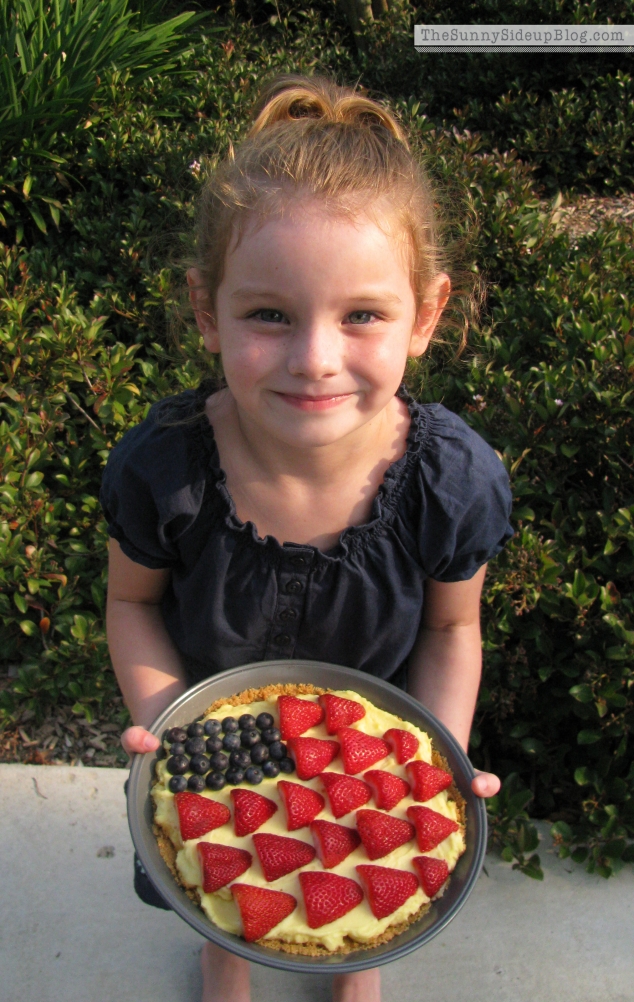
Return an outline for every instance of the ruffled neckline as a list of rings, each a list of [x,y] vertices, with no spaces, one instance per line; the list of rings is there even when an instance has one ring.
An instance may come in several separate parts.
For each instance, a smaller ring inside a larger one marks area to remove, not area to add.
[[[235,503],[226,483],[226,472],[222,469],[214,431],[205,410],[205,400],[220,388],[215,380],[204,380],[189,398],[190,413],[197,415],[199,420],[187,423],[198,440],[197,445],[206,458],[205,476],[217,492],[224,510],[223,517],[227,528],[261,547],[272,547],[279,550],[299,547],[310,551],[327,561],[344,559],[350,552],[384,532],[394,518],[403,490],[429,436],[431,413],[411,396],[402,383],[396,395],[406,403],[410,417],[410,425],[406,438],[406,447],[402,456],[392,462],[387,469],[373,501],[369,519],[363,524],[345,527],[334,547],[326,551],[310,544],[299,544],[287,541],[282,544],[273,536],[260,537],[253,521],[243,522],[237,515]]]

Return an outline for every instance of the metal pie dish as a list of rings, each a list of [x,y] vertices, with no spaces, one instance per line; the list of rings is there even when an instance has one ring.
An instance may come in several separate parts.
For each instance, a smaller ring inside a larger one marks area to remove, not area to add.
[[[447,926],[464,904],[474,887],[483,864],[487,840],[485,801],[473,794],[471,787],[474,771],[465,753],[444,725],[428,710],[411,696],[387,682],[360,671],[325,663],[305,660],[280,660],[253,663],[228,670],[200,683],[179,697],[155,721],[149,730],[160,738],[166,729],[176,726],[186,726],[204,713],[212,703],[235,695],[244,690],[275,684],[311,684],[325,689],[354,691],[382,709],[412,723],[429,734],[435,749],[446,758],[458,789],[466,802],[466,850],[458,861],[444,893],[424,915],[388,942],[372,948],[354,950],[350,953],[313,957],[282,952],[246,941],[215,926],[178,884],[161,856],[153,830],[153,803],[150,793],[154,780],[155,754],[137,755],[132,761],[127,794],[128,819],[135,849],[153,885],[175,912],[204,937],[244,959],[274,968],[301,973],[315,973],[324,968],[331,973],[351,973],[394,961],[421,947]]]

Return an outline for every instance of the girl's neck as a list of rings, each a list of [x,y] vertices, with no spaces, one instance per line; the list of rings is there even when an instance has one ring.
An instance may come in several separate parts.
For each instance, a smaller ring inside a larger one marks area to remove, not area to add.
[[[309,449],[291,449],[262,436],[246,422],[242,421],[232,398],[225,391],[208,399],[206,412],[214,431],[221,466],[226,475],[226,484],[234,502],[237,516],[241,521],[254,523],[260,537],[271,536],[279,541],[314,546],[326,551],[336,545],[346,527],[363,524],[369,520],[373,503],[388,467],[405,453],[410,420],[408,409],[404,402],[395,397],[378,419],[368,423],[367,434],[353,436],[332,446]]]
[[[360,468],[365,471],[383,458],[389,465],[405,453],[410,417],[406,404],[397,397],[393,398],[386,408],[353,433],[326,445],[307,447],[296,447],[273,438],[239,410],[229,390],[225,389],[207,398],[206,413],[214,432],[223,468],[226,462],[232,465],[230,457],[257,469],[262,477],[270,481],[282,479],[294,479],[322,488],[343,477],[349,478],[353,470]]]

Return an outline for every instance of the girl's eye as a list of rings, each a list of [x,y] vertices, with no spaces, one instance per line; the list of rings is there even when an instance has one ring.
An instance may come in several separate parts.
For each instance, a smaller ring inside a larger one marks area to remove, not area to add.
[[[359,311],[361,310],[350,313],[348,317],[348,322],[355,325],[362,325],[370,323],[374,317],[374,314],[368,311]]]
[[[250,314],[250,317],[261,320],[266,323],[283,323],[287,322],[285,315],[281,311],[273,309],[261,309]]]

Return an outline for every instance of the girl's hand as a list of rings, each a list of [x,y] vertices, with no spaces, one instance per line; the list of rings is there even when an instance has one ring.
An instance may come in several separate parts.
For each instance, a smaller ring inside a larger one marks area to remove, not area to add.
[[[136,754],[142,754],[156,751],[160,745],[160,740],[144,728],[138,725],[127,728],[121,735],[121,743],[124,749],[129,755]]]
[[[483,772],[475,769],[476,775],[471,784],[473,792],[478,796],[484,798],[495,796],[501,788],[501,780],[494,774]]]

